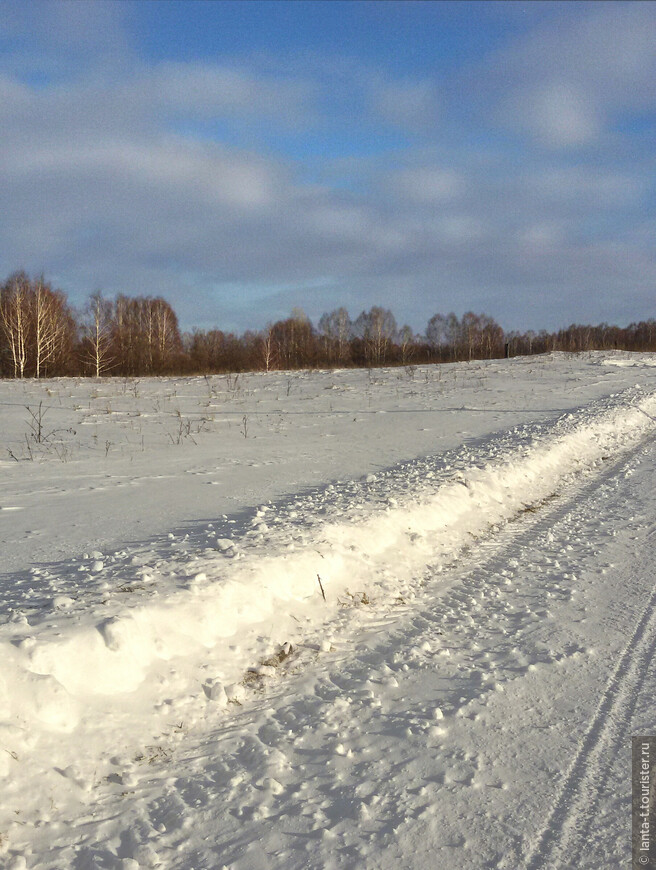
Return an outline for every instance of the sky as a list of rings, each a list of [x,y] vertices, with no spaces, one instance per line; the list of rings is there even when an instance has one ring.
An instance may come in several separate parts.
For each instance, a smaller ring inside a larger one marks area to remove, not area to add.
[[[301,306],[315,323],[322,313],[345,305],[352,317],[379,304],[421,334],[432,314],[471,311],[492,315],[505,329],[555,329],[574,323],[627,323],[656,316],[656,2],[302,2],[225,2],[0,0],[0,281],[19,269],[44,276],[80,307],[91,293],[164,296],[173,306],[183,328],[260,329]]]

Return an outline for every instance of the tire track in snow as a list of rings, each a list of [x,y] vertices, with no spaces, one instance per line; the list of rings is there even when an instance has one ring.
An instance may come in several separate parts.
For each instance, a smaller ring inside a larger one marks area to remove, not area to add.
[[[488,589],[488,578],[508,563],[509,556],[537,547],[544,549],[546,534],[562,523],[559,538],[567,534],[567,517],[593,515],[600,501],[589,503],[600,488],[622,474],[644,450],[644,441],[584,480],[570,482],[554,501],[516,518],[500,534],[480,540],[448,571],[435,576],[426,593],[405,608],[401,617],[374,615],[362,626],[358,641],[345,647],[343,656],[326,666],[317,665],[315,674],[323,675],[310,695],[313,712],[308,716],[308,697],[303,698],[303,715],[327,727],[312,747],[315,768],[311,788],[301,794],[304,773],[296,772],[294,780],[285,779],[285,791],[276,808],[275,822],[285,820],[282,837],[303,837],[289,822],[318,807],[328,799],[327,817],[315,824],[330,827],[354,811],[362,796],[357,789],[375,776],[380,783],[376,828],[366,815],[362,821],[373,840],[369,855],[383,855],[396,847],[414,860],[405,867],[493,867],[502,850],[500,845],[488,864],[471,864],[469,850],[456,861],[453,851],[445,862],[429,863],[425,853],[409,852],[406,840],[398,846],[396,832],[407,830],[410,838],[431,812],[425,808],[442,799],[443,782],[439,768],[460,770],[461,758],[453,749],[446,755],[433,743],[438,762],[426,776],[426,761],[416,762],[424,750],[403,742],[387,757],[378,761],[370,750],[377,740],[389,740],[409,728],[423,734],[432,713],[424,702],[388,706],[382,718],[366,693],[391,678],[403,681],[402,661],[412,663],[413,650],[420,650],[422,641],[443,638],[445,606],[462,605],[461,615],[466,614],[471,594]],[[293,728],[294,741],[306,739],[297,693],[286,680],[265,702],[271,713],[264,728],[272,729],[273,722],[282,734]],[[233,828],[225,834],[221,847],[229,858],[236,861],[244,844],[272,836],[251,812],[248,795],[234,792],[228,800],[246,806],[238,835]],[[448,714],[464,703],[463,694],[468,701],[485,694],[485,685],[469,683],[470,692],[456,674],[448,674],[438,692]],[[300,868],[328,866],[326,846],[319,844],[313,863],[299,847],[289,847],[284,866]],[[338,760],[351,744],[356,748],[352,779],[335,781],[331,768],[335,755],[334,745],[343,741]],[[383,866],[358,851],[364,845],[356,840],[347,845],[351,867]],[[503,602],[486,598],[487,638],[496,631],[489,617],[504,611]],[[466,792],[471,785],[466,776],[479,777],[475,751],[469,770],[451,782]],[[512,842],[514,855],[521,855],[522,833],[496,819]],[[462,649],[457,656],[477,669],[490,645],[484,643],[473,661]],[[288,743],[271,729],[274,750],[289,752]],[[310,749],[303,745],[291,766],[308,763]],[[172,866],[182,869],[190,863],[189,855],[178,855]],[[522,622],[521,635],[526,638],[533,630],[529,619]],[[517,640],[501,639],[497,648],[502,658],[504,646]],[[461,638],[468,646],[474,635],[467,628]],[[253,712],[245,716],[245,722],[255,723],[258,717]],[[430,660],[438,646],[431,645],[424,657]],[[525,671],[507,676],[508,680],[523,679]],[[506,866],[526,868],[520,859]],[[510,588],[503,598],[513,598],[516,593]],[[428,793],[423,797],[418,788],[422,782]],[[254,750],[264,752],[253,737]],[[435,600],[438,589],[445,594]],[[327,830],[327,843],[334,843]],[[406,786],[412,780],[414,791]]]
[[[385,665],[393,665],[388,676],[403,679],[400,663],[394,663],[395,652],[418,648],[423,640],[432,641],[442,637],[444,605],[468,601],[470,594],[488,586],[487,578],[508,563],[510,556],[531,546],[580,507],[605,482],[612,479],[644,445],[585,480],[572,482],[558,498],[534,512],[525,513],[496,537],[479,541],[468,553],[464,564],[457,563],[445,574],[435,575],[424,596],[404,608],[402,614],[373,614],[361,627],[360,641],[344,647],[344,657],[327,665],[314,665],[317,679],[324,675],[311,695],[312,713],[308,717],[308,696],[303,698],[303,716],[331,726],[321,738],[325,745],[313,750],[315,770],[310,790],[302,791],[303,775],[296,766],[307,763],[309,748],[302,746],[292,766],[299,778],[285,781],[285,790],[278,799],[273,818],[287,838],[303,837],[288,820],[302,817],[301,805],[306,813],[330,799],[325,825],[336,824],[338,804],[347,815],[362,799],[355,786],[332,780],[333,744],[342,740],[346,749],[359,730],[374,735],[373,740],[389,738],[390,729],[402,733],[407,726],[419,732],[431,713],[422,706],[386,712],[385,728],[367,696],[367,680],[381,681]],[[375,767],[383,796],[377,810],[378,828],[366,827],[371,837],[375,829],[375,846],[369,855],[382,854],[395,844],[390,832],[407,822],[414,827],[430,799],[394,783],[397,776],[404,777],[404,765],[414,763],[414,750],[404,752],[402,746]],[[249,734],[248,750],[256,753],[290,751],[283,734],[294,733],[292,743],[305,739],[297,694],[286,679],[263,703],[271,711],[263,727],[271,737]],[[221,835],[222,861],[236,861],[247,843],[271,836],[251,812],[246,793],[234,789],[230,797],[218,796],[210,778],[207,788],[213,794],[207,805],[223,800],[247,807],[239,818],[240,829],[230,828]],[[294,845],[285,859],[285,867],[325,867],[326,851],[320,851],[313,861]],[[366,752],[356,749],[353,777],[365,785],[372,774],[374,759]],[[358,852],[361,843],[347,847],[354,850],[345,866],[358,867],[384,866]],[[454,684],[443,690],[447,710],[467,689],[453,675]],[[171,859],[172,866],[181,870],[194,862],[189,851]],[[241,720],[253,728],[263,710],[258,706]],[[197,805],[182,795],[182,813],[197,812]],[[402,866],[423,867],[436,866],[416,860]],[[490,598],[485,607],[500,612],[499,603]],[[444,787],[429,779],[425,783],[430,791]],[[155,820],[162,815],[160,804],[151,806]],[[515,838],[519,849],[520,836],[508,825],[507,834]],[[473,695],[481,695],[484,685],[471,685]],[[344,721],[335,719],[335,709],[343,711]],[[350,696],[349,703],[339,707],[342,698]],[[368,817],[362,819],[364,826],[372,825]],[[438,587],[444,595],[435,600]],[[441,867],[464,866],[442,863]],[[358,723],[355,735],[351,723]],[[453,756],[444,763],[454,764]],[[412,787],[419,787],[418,777]]]
[[[538,843],[527,854],[519,831],[508,825],[508,834],[515,838],[515,862],[507,865],[530,870],[579,868],[583,852],[577,853],[577,846],[585,844],[607,771],[615,761],[626,740],[643,677],[656,650],[656,586],[642,609],[638,607],[635,625],[629,641],[620,650],[619,662],[606,686],[591,724],[560,788],[555,784],[556,801],[547,821],[538,835]],[[545,536],[560,527],[557,538],[567,534],[567,519],[572,516],[588,516],[600,504],[598,500],[591,501],[599,490],[627,472],[649,445],[649,435],[628,452],[621,454],[585,481],[577,480],[569,483],[553,502],[543,504],[535,514],[529,513],[515,517],[501,533],[479,541],[467,553],[462,565],[454,565],[438,577],[443,595],[438,600],[440,609],[456,600],[468,602],[471,596],[487,589],[486,579],[507,565],[509,557],[524,551],[539,541],[542,550]],[[394,636],[405,646],[416,646],[426,634],[425,619],[433,609],[430,605],[428,610],[420,609],[416,617],[407,624],[414,608],[408,608],[403,626]],[[481,688],[469,694],[464,686],[459,683],[444,694],[448,710],[451,699],[460,696],[460,708],[474,697],[481,697]],[[486,598],[485,609],[488,616],[503,611],[502,601]],[[537,627],[525,621],[520,634],[526,639]],[[644,574],[649,571],[648,562],[636,567]],[[494,650],[501,654],[506,641],[501,640]],[[645,540],[656,534],[656,530],[645,531]],[[524,677],[523,672],[508,678],[513,681]],[[494,857],[486,867],[498,866]],[[496,819],[495,824],[503,825],[503,820]],[[436,619],[434,629],[442,624]]]
[[[654,587],[635,627],[603,692],[592,721],[578,749],[566,775],[553,808],[526,859],[526,870],[541,870],[546,867],[575,868],[579,866],[577,847],[586,840],[594,815],[602,781],[625,740],[640,690],[651,661],[656,653],[656,587]]]

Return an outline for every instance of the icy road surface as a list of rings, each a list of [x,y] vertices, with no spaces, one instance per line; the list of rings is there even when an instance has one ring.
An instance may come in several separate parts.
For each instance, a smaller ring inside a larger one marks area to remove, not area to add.
[[[402,370],[249,376],[239,385],[227,378],[88,382],[0,383],[3,445],[0,533],[3,561],[0,639],[0,865],[9,868],[176,868],[184,870],[267,868],[618,868],[630,858],[630,734],[655,732],[656,547],[656,369],[649,355],[597,354]],[[41,401],[55,423],[38,443],[25,422]]]

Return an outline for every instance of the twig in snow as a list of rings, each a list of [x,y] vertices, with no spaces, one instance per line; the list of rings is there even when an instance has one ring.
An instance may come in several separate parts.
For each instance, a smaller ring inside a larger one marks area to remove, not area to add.
[[[317,572],[317,577],[319,585],[324,602],[326,602],[326,597],[320,576]]]

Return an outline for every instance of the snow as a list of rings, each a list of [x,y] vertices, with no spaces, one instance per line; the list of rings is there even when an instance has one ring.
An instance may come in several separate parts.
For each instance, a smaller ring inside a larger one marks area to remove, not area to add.
[[[0,524],[2,619],[0,626],[0,866],[39,868],[137,868],[466,867],[620,866],[628,860],[630,734],[653,732],[655,685],[649,662],[656,643],[656,591],[653,584],[656,360],[649,354],[593,353],[398,369],[256,374],[206,378],[1,381]],[[27,407],[42,415],[42,441],[35,439]]]

